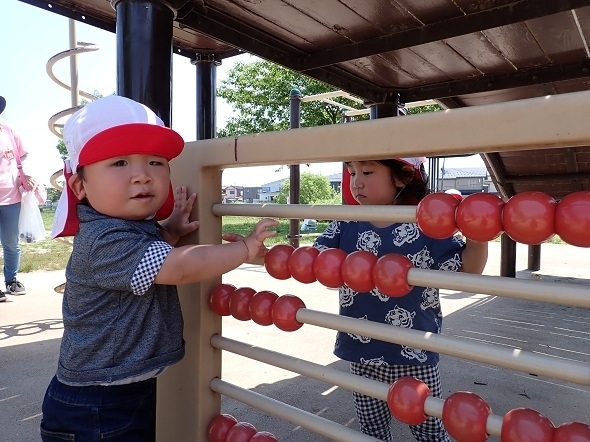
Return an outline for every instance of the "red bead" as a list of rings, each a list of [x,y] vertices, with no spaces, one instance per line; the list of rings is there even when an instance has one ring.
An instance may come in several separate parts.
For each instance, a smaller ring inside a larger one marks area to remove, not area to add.
[[[557,206],[555,214],[555,232],[559,235],[561,239],[569,244],[580,247],[590,247],[590,191],[581,191],[572,193],[560,200]]]
[[[372,270],[377,260],[377,257],[368,251],[356,251],[349,254],[344,260],[341,269],[342,278],[345,284],[353,290],[360,292],[370,292],[375,286],[375,285],[372,279]]]
[[[397,379],[389,388],[387,397],[387,401],[390,412],[395,418],[404,423],[410,425],[418,425],[424,422],[428,418],[424,411],[424,405],[427,398],[431,393],[429,387],[423,382],[413,377],[406,376]]]
[[[278,297],[278,295],[271,291],[258,291],[251,299],[249,305],[249,311],[251,319],[256,323],[260,325],[267,326],[273,324],[271,312],[272,306]]]
[[[294,331],[299,329],[303,324],[297,321],[296,317],[297,311],[301,308],[305,308],[305,305],[301,299],[293,295],[283,295],[276,300],[272,306],[271,311],[272,320],[276,327],[284,331]]]
[[[455,392],[444,401],[442,417],[443,423],[449,434],[459,442],[482,442],[487,440],[489,436],[486,430],[487,421],[488,417],[491,413],[491,409],[487,403],[479,396],[470,392]]]
[[[278,440],[272,433],[264,431],[260,431],[255,434],[249,441],[250,442],[278,442]]]
[[[207,428],[207,442],[225,442],[227,433],[234,425],[238,423],[237,419],[232,416],[228,414],[221,414],[214,417],[210,422]]]
[[[247,287],[241,287],[243,288],[238,288],[230,294],[229,301],[229,310],[232,316],[237,319],[243,321],[247,321],[251,319],[250,315],[249,308],[250,301],[254,295],[256,293],[254,289]]]
[[[217,314],[221,316],[230,316],[229,305],[229,297],[232,292],[237,288],[230,284],[220,284],[212,288],[209,297],[209,305],[211,309]]]
[[[335,248],[330,248],[321,251],[313,262],[313,272],[318,282],[327,287],[332,288],[337,288],[344,284],[341,273],[341,269],[343,262],[347,255],[343,250]]]
[[[477,193],[469,195],[462,200],[457,207],[455,216],[457,226],[467,238],[477,241],[491,241],[500,235],[503,229],[502,222],[502,213],[504,202],[498,196],[488,193]]]
[[[279,244],[272,247],[266,254],[264,258],[264,264],[267,271],[271,276],[277,279],[284,280],[289,279],[291,275],[288,268],[288,259],[294,250],[293,246],[286,244]]]
[[[391,253],[385,255],[378,259],[373,267],[372,274],[372,279],[376,287],[381,293],[391,297],[400,297],[408,294],[412,290],[413,286],[409,285],[407,281],[408,272],[413,266],[412,262],[404,255]]]
[[[552,442],[554,430],[554,426],[549,419],[540,413],[534,410],[525,408],[517,408],[506,413],[503,419],[501,431],[501,438],[502,442]]]
[[[517,242],[529,245],[536,245],[548,240],[555,234],[555,214],[557,203],[552,197],[545,193],[536,191],[526,191],[518,194],[510,198],[504,206],[502,214],[502,222],[505,233]]]
[[[437,192],[428,195],[419,202],[416,213],[417,223],[420,230],[426,235],[432,238],[439,239],[449,238],[457,232],[457,225],[455,219],[455,214],[459,201],[451,194]]]
[[[578,422],[570,422],[557,426],[554,431],[552,442],[590,442],[590,426],[586,424]]]
[[[292,277],[298,281],[304,283],[311,283],[317,281],[313,269],[313,265],[314,261],[319,254],[319,250],[311,246],[303,246],[294,250],[289,257],[287,262],[289,271]]]
[[[252,424],[245,422],[239,422],[230,428],[226,436],[225,442],[248,442],[255,433],[256,435],[257,429]]]

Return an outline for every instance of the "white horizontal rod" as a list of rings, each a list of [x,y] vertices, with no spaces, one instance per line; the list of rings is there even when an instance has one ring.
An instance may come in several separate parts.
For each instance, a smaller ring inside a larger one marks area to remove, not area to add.
[[[442,271],[411,268],[408,272],[407,280],[410,285],[426,287],[432,287],[476,293],[481,293],[517,299],[542,302],[579,307],[590,308],[590,287],[571,283],[561,283],[482,275],[457,272],[446,272]]]
[[[319,219],[363,221],[376,222],[386,221],[411,223],[416,221],[416,206],[388,206],[378,205],[374,206],[346,205],[314,205],[292,204],[213,204],[212,209],[213,214],[217,216],[239,216],[270,217],[296,219],[304,219],[308,218]]]
[[[328,92],[311,95],[302,97],[301,100],[303,102],[320,101],[326,99],[340,97],[345,97],[349,98],[350,94],[346,92],[341,90],[336,91]]]
[[[211,389],[216,392],[239,401],[290,422],[308,429],[316,433],[329,438],[332,440],[342,442],[374,442],[378,440],[334,422],[276,400],[248,390],[239,387],[233,384],[214,378],[210,384]]]
[[[410,329],[311,310],[301,307],[296,314],[297,321],[344,332],[367,336],[387,342],[405,345],[415,348],[441,353],[452,356],[525,372],[588,386],[590,385],[590,364],[546,355],[537,354],[516,348],[510,348],[494,344],[472,342],[467,340],[434,333]]]
[[[585,91],[435,112],[417,114],[401,118],[393,117],[358,122],[262,133],[189,142],[179,161],[188,161],[198,169],[205,167],[219,168],[266,165],[311,163],[419,156],[438,156],[446,154],[466,154],[583,146],[590,144],[590,126],[584,117],[590,113],[590,91]]]
[[[386,402],[389,388],[387,384],[321,365],[242,342],[216,335],[211,338],[211,343],[213,347],[291,371],[308,377],[382,400]],[[424,411],[427,415],[442,418],[444,399],[428,396],[425,402]],[[489,435],[500,436],[501,430],[502,417],[495,415],[488,416],[487,429]]]
[[[211,339],[211,346],[237,354],[297,373],[301,374],[314,379],[364,394],[385,401],[387,400],[388,385],[381,382],[361,377],[336,369],[307,361],[280,353],[234,340],[217,335],[213,335]]]

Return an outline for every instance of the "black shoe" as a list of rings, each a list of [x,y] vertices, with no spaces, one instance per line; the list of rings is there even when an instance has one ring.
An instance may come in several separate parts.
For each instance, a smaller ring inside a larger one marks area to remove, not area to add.
[[[12,295],[22,295],[26,294],[26,290],[23,284],[16,280],[16,278],[6,284],[6,293]]]
[[[7,300],[7,298],[5,294],[3,293],[5,292],[0,291],[0,302],[3,302]]]

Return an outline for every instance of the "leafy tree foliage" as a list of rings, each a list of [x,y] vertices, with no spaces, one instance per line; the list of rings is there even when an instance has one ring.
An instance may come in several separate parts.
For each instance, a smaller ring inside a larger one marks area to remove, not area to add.
[[[323,201],[331,200],[336,200],[337,193],[332,187],[327,177],[320,174],[316,174],[309,172],[302,172],[300,178],[300,204],[316,204]],[[290,188],[290,181],[286,180],[280,187],[279,193],[275,197],[275,202],[281,204],[286,204],[288,200]]]
[[[434,112],[442,110],[442,108],[437,104],[431,104],[427,105],[415,107],[408,109],[408,113],[411,114],[416,114],[423,113]]]
[[[226,100],[238,115],[230,118],[224,128],[218,130],[217,137],[223,137],[288,129],[290,125],[289,120],[290,107],[289,94],[292,89],[298,89],[303,96],[335,91],[331,86],[267,61],[259,61],[251,63],[236,63],[232,69],[228,71],[227,78],[223,81],[217,91],[217,96]],[[310,127],[337,123],[341,121],[342,115],[342,107],[319,101],[301,103],[301,115],[300,123],[301,127]],[[358,103],[342,97],[338,97],[331,100],[357,108],[363,108]]]
[[[61,191],[52,187],[48,186],[46,190],[47,190],[47,199],[48,201],[57,202],[59,199],[61,195]]]

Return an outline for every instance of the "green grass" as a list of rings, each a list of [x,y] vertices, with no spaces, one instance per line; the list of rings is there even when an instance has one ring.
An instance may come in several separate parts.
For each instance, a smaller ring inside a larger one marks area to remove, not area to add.
[[[223,233],[237,233],[245,236],[250,233],[255,224],[260,220],[260,218],[252,217],[245,217],[229,216],[227,217],[223,217]],[[281,219],[279,226],[276,227],[277,235],[265,241],[265,244],[269,247],[276,244],[289,242],[287,235],[289,234],[290,224],[290,220]],[[317,233],[304,233],[300,239],[300,244],[311,244],[325,229],[329,223],[328,221],[317,221]]]
[[[21,243],[22,255],[20,273],[42,270],[60,270],[65,268],[71,252],[71,246],[62,242],[50,239],[50,233],[53,223],[54,211],[46,210],[41,212],[47,234],[47,239],[36,243]],[[245,217],[229,216],[223,218],[223,232],[230,232],[247,235],[259,219],[255,217]],[[282,219],[277,229],[277,235],[264,242],[269,247],[277,244],[290,242],[287,236],[289,233],[290,221]],[[318,221],[317,232],[313,233],[302,234],[300,244],[311,244],[325,229],[329,223],[328,221]],[[566,244],[556,234],[548,243],[557,244]],[[4,263],[0,253],[0,264]],[[500,242],[500,237],[493,241]]]

